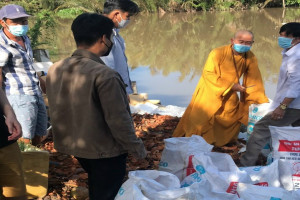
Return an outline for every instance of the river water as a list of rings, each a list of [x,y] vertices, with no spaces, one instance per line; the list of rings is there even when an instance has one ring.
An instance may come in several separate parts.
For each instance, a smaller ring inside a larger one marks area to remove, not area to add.
[[[148,93],[149,99],[159,99],[163,105],[168,105],[187,106],[199,79],[206,59],[209,53],[213,48],[229,44],[234,32],[240,29],[247,29],[252,31],[255,36],[255,42],[253,45],[252,50],[257,57],[262,76],[264,81],[266,92],[269,98],[273,98],[275,94],[277,78],[281,61],[281,50],[277,44],[277,39],[280,26],[284,23],[300,20],[300,9],[286,9],[285,11],[279,8],[274,8],[255,11],[249,10],[245,11],[233,12],[228,11],[220,12],[178,13],[166,14],[162,15],[158,14],[141,14],[133,18],[128,26],[119,33],[123,36],[126,42],[126,52],[130,69],[130,75],[132,80],[137,82],[137,88],[139,93]],[[75,45],[70,28],[72,20],[63,20],[58,23],[52,38],[52,44],[45,48],[50,50],[52,60],[55,61],[68,56],[75,50]]]

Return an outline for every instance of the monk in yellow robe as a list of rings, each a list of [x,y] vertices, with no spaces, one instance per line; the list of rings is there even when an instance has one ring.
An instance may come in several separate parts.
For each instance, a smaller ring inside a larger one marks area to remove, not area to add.
[[[188,137],[195,134],[203,137],[207,142],[216,146],[223,146],[231,142],[236,141],[240,129],[241,123],[247,125],[248,121],[248,117],[249,105],[254,103],[259,104],[269,102],[265,94],[262,78],[258,66],[256,56],[249,50],[253,43],[253,34],[249,31],[238,31],[231,40],[231,44],[217,48],[211,51],[204,67],[202,75],[193,95],[191,101],[174,132],[172,137]],[[242,78],[242,83],[239,82]]]

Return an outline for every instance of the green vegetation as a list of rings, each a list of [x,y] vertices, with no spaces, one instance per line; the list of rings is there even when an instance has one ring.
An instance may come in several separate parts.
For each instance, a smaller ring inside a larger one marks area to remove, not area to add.
[[[73,19],[80,14],[84,12],[96,12],[101,13],[105,0],[88,0],[90,1],[82,0],[2,0],[0,3],[0,7],[1,7],[7,4],[17,4],[22,6],[33,16],[30,21],[31,27],[29,34],[31,39],[33,48],[36,48],[48,43],[52,40],[53,34],[50,33],[55,29],[55,24],[60,24],[62,19]],[[283,7],[287,6],[294,7],[300,5],[300,0],[134,0],[139,6],[142,12],[188,12],[201,11],[224,10],[241,10],[255,8],[253,9],[269,7]]]
[[[30,152],[39,151],[43,151],[43,150],[37,147],[32,145],[33,144],[27,144],[22,141],[18,141],[18,143],[19,147],[22,152]]]
[[[68,8],[60,10],[57,12],[57,16],[63,19],[71,19],[75,17],[73,16],[77,16],[82,13],[82,10],[80,8],[76,8],[77,7],[73,8]]]
[[[134,0],[140,7],[142,11],[147,12],[155,12],[163,10],[171,12],[182,11],[197,11],[220,10],[240,9],[258,8],[271,7],[300,6],[300,0]],[[88,0],[90,1],[82,0],[4,0],[0,2],[0,6],[2,6],[11,3],[18,4],[24,6],[28,11],[32,13],[36,13],[44,9],[50,10],[56,13],[60,16],[67,17],[71,18],[77,15],[81,12],[101,12],[105,0]]]
[[[34,25],[30,28],[28,35],[29,34],[31,41],[31,45],[33,49],[34,49],[41,45],[46,44],[50,41],[52,40],[51,35],[54,35],[50,33],[52,33],[53,29],[55,26],[55,22],[54,18],[49,10],[43,10],[41,11],[35,15],[34,21]],[[39,41],[40,36],[42,36],[42,35],[46,36],[44,37],[42,42]]]

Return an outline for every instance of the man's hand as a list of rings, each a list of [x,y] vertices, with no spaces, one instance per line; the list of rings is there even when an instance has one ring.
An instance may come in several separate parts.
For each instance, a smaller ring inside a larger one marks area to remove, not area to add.
[[[14,114],[15,113],[11,113],[6,116],[5,122],[8,128],[9,133],[11,134],[8,138],[9,142],[11,140],[16,140],[22,136],[22,131],[21,126],[17,120]]]
[[[234,91],[239,92],[245,92],[246,88],[237,83],[235,83],[232,87],[231,89]]]
[[[277,107],[273,112],[271,116],[271,119],[276,120],[281,120],[283,117],[285,113],[285,110],[284,110],[279,107]]]
[[[0,86],[0,109],[2,109],[5,117],[5,122],[8,128],[9,133],[11,134],[8,138],[8,140],[16,140],[22,136],[22,131],[21,126],[17,120],[14,112],[8,101],[4,92]],[[0,84],[1,86],[1,81]],[[1,70],[1,66],[0,68]]]

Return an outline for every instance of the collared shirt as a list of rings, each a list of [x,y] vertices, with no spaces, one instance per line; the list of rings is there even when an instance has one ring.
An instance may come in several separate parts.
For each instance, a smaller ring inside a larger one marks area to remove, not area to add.
[[[128,67],[127,58],[125,54],[125,42],[123,38],[119,35],[119,29],[113,29],[113,46],[108,56],[105,56],[101,57],[101,58],[106,65],[118,72],[127,86],[126,89],[127,94],[129,94],[133,93],[133,90],[131,85],[131,81],[129,75],[129,71]]]
[[[22,94],[31,95],[35,95],[40,93],[39,84],[38,86],[39,81],[36,72],[33,67],[33,55],[31,47],[29,38],[27,36],[23,36],[24,41],[26,49],[17,43],[9,39],[5,34],[2,29],[0,32],[0,66],[2,69],[3,80],[5,89],[7,95],[17,95]]]
[[[277,86],[276,94],[272,104],[271,108],[274,109],[279,106],[282,101],[286,98],[296,98],[289,104],[288,108],[300,109],[300,43],[288,50],[283,50],[282,53],[283,58],[282,59],[282,64],[280,68],[280,72],[278,81]]]

